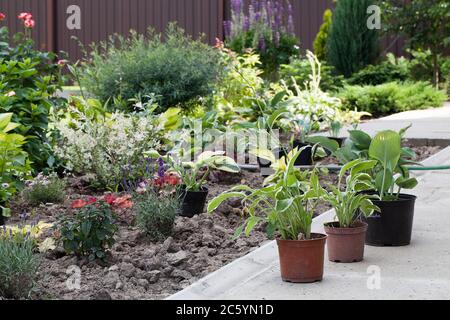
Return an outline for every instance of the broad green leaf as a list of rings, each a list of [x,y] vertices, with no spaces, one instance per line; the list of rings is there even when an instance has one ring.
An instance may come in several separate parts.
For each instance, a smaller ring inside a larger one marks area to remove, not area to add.
[[[353,143],[359,148],[357,149],[362,149],[366,150],[369,149],[370,145],[371,145],[372,139],[368,134],[362,131],[358,130],[349,130],[350,138]]]
[[[314,136],[312,137],[308,137],[306,141],[309,143],[314,144],[319,144],[319,145],[333,153],[337,151],[339,149],[339,145],[336,141],[323,136]]]
[[[369,150],[369,154],[371,158],[379,161],[384,168],[390,169],[392,172],[397,165],[401,155],[401,137],[396,131],[387,130],[379,133],[375,136],[370,146]]]
[[[405,189],[414,189],[418,184],[418,182],[416,178],[407,178],[399,177],[396,181],[396,183],[400,188]]]
[[[227,193],[223,193],[211,200],[208,204],[208,210],[207,208],[208,213],[212,213],[215,210],[225,201],[232,198],[243,198],[247,195],[241,192],[229,192]]]

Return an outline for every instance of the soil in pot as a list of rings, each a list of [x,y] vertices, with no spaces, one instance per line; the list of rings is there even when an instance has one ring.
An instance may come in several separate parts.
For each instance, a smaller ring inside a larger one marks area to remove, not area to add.
[[[327,236],[320,234],[312,234],[312,240],[299,240],[297,241],[277,239],[281,272],[281,276],[284,282],[301,283],[310,283],[320,281],[323,279],[324,262],[324,252]]]
[[[209,192],[208,188],[204,187],[201,191],[183,191],[182,196],[182,203],[180,212],[180,216],[192,218],[194,216],[203,213],[205,208],[207,197]]]
[[[363,261],[366,234],[368,226],[367,223],[357,221],[351,228],[341,228],[338,222],[329,223],[325,224],[325,231],[328,236],[327,244],[329,260],[333,262],[344,263],[351,263]]]
[[[362,218],[362,221],[368,223],[368,229],[366,237],[366,244],[373,246],[405,246],[410,244],[412,236],[412,232],[414,213],[415,202],[417,198],[416,196],[404,194],[400,194],[399,199],[394,201],[380,201],[374,200],[373,203],[381,209],[381,212],[376,212],[369,218]]]

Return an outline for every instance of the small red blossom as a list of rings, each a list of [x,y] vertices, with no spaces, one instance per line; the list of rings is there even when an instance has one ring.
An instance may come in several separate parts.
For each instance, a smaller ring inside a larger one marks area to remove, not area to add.
[[[35,21],[32,19],[28,19],[24,21],[24,25],[25,27],[31,29],[32,27],[33,29],[35,25]]]
[[[74,209],[78,209],[83,208],[86,206],[93,204],[97,202],[97,198],[93,197],[89,197],[87,200],[79,199],[73,201],[71,206],[73,210]]]
[[[30,20],[34,18],[33,17],[32,14],[27,12],[24,12],[18,15],[18,19],[26,21],[26,20]]]
[[[0,22],[6,19],[6,15],[5,14],[0,12]]]
[[[113,205],[117,198],[118,197],[113,194],[108,194],[104,196],[104,201],[111,206]]]
[[[122,197],[117,198],[114,202],[114,206],[119,208],[121,209],[125,209],[132,208],[134,204],[131,200],[132,196],[131,195],[127,195]]]
[[[67,62],[67,60],[59,60],[57,63],[57,65],[61,66],[65,66]]]
[[[164,178],[159,177],[154,179],[153,184],[158,187],[163,187],[167,185],[170,186],[177,186],[181,184],[181,179],[177,174],[173,173],[166,173],[164,177]]]

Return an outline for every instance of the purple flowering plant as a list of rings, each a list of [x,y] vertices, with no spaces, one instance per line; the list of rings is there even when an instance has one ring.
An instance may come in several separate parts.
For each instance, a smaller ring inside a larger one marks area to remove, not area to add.
[[[252,49],[260,55],[262,64],[266,77],[271,78],[276,78],[276,74],[280,65],[289,63],[291,57],[299,55],[299,40],[296,36],[293,15],[293,8],[291,4],[288,0],[252,0],[247,7],[245,0],[231,0],[231,20],[224,22],[224,28],[226,40],[226,44],[229,48],[238,53],[244,53],[247,49]]]

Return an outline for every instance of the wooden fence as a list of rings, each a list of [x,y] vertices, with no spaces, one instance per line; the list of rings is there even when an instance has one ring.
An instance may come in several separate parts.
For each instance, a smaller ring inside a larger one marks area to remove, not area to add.
[[[159,31],[163,31],[168,22],[175,21],[190,34],[195,36],[203,32],[208,42],[212,44],[216,37],[223,39],[223,21],[229,18],[231,0],[0,0],[0,12],[7,14],[6,24],[12,32],[21,30],[22,26],[16,17],[19,13],[24,11],[32,13],[36,20],[36,27],[33,35],[39,48],[43,50],[60,51],[67,52],[71,60],[75,61],[81,57],[81,51],[77,39],[85,45],[103,40],[113,33],[127,34],[131,28],[143,34],[150,26]],[[322,23],[323,11],[333,6],[333,0],[291,0],[294,11],[294,20],[296,33],[301,40],[303,49],[312,49],[312,44]],[[383,42],[383,46],[398,55],[402,54],[402,42],[386,38]]]

